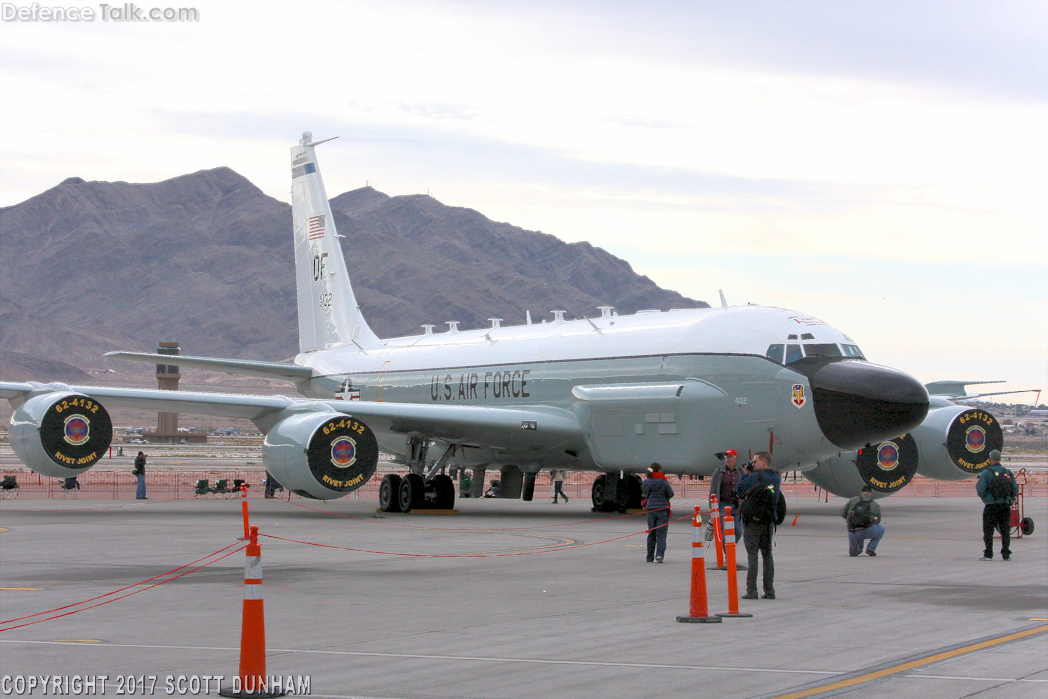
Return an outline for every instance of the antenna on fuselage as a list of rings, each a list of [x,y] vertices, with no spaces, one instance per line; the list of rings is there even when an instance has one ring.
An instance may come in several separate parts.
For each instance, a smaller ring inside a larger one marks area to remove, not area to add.
[[[728,306],[726,299],[724,295],[723,290],[719,290],[719,294],[722,308],[727,308]]]
[[[526,323],[527,327],[532,325],[532,320],[530,312],[530,310],[526,310]]]

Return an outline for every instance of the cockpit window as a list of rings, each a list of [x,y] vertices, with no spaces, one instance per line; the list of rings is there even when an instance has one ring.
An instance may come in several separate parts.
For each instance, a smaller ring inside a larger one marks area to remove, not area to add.
[[[785,363],[789,364],[793,362],[798,361],[803,358],[803,353],[799,344],[788,344],[786,348],[786,358]]]
[[[861,359],[866,359],[861,351],[856,345],[848,344],[844,344],[843,347],[844,352],[844,356],[849,357],[853,357]]]
[[[783,363],[784,351],[784,344],[771,344],[767,350],[766,357],[775,362],[781,364]]]
[[[809,333],[803,333],[800,339],[803,340],[813,340],[815,339],[813,334]]]
[[[806,356],[811,357],[815,356],[828,357],[839,357],[844,356],[837,344],[831,343],[808,343],[804,345]]]

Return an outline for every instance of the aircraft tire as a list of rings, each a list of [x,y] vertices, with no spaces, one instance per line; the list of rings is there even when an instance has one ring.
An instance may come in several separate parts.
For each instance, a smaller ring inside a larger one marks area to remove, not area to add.
[[[643,480],[638,475],[634,474],[627,475],[627,488],[626,486],[627,496],[626,509],[640,509],[641,507]]]
[[[536,473],[524,473],[523,477],[521,499],[522,501],[529,502],[533,500],[536,481]]]
[[[455,498],[455,487],[453,479],[447,475],[437,475],[431,481],[436,495],[435,504],[435,509],[453,509]]]
[[[613,512],[619,509],[616,499],[610,491],[609,485],[610,477],[606,474],[601,474],[595,479],[592,487],[591,496],[594,510],[600,512]]]
[[[380,484],[379,493],[379,510],[385,512],[400,512],[399,493],[401,483],[401,479],[399,475],[390,473],[384,476]]]
[[[613,510],[624,514],[629,505],[630,497],[630,477],[616,479],[616,485],[615,496],[613,502]]]
[[[423,509],[425,505],[425,482],[421,475],[415,474],[408,474],[401,479],[398,496],[400,511],[405,513],[409,512],[413,509]]]
[[[1024,517],[1021,522],[1022,530],[1024,535],[1031,535],[1034,531],[1035,528],[1034,521],[1031,517]]]

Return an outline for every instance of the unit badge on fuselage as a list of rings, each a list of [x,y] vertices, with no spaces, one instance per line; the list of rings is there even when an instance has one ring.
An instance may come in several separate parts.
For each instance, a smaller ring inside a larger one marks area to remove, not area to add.
[[[792,388],[792,402],[797,408],[801,408],[806,404],[807,400],[803,384],[794,384]]]

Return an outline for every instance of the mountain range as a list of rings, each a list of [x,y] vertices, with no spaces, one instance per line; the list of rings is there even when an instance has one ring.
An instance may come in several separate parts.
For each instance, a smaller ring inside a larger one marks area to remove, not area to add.
[[[287,360],[298,351],[290,205],[270,197],[234,170],[221,166],[156,183],[88,182],[75,177],[21,203],[0,209],[0,376],[6,379],[80,380],[80,370],[108,366],[101,354],[114,349],[152,351],[159,340],[178,339],[185,354],[276,360]],[[554,236],[493,221],[471,209],[446,205],[426,195],[389,196],[367,186],[332,198],[331,207],[358,302],[380,338],[421,332],[420,324],[458,320],[462,330],[488,326],[488,317],[504,317],[506,325],[523,323],[528,309],[537,323],[554,309],[566,309],[568,318],[597,315],[597,305],[613,305],[622,314],[639,310],[704,307],[709,305],[661,288],[623,260],[585,242],[567,244]]]

